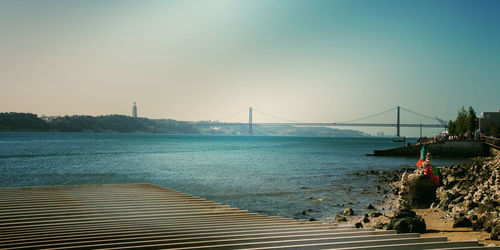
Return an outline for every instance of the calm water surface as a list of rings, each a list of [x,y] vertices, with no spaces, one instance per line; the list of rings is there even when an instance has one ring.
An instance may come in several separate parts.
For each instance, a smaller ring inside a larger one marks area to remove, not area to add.
[[[131,183],[150,183],[198,196],[254,212],[287,217],[325,218],[346,208],[342,205],[352,201],[354,210],[362,211],[367,203],[376,203],[382,200],[382,195],[375,192],[376,180],[352,175],[355,171],[376,170],[390,170],[414,166],[417,160],[412,158],[372,157],[364,155],[376,149],[383,149],[398,146],[388,138],[332,138],[298,137],[234,136],[131,134],[38,133],[0,133],[0,187],[26,186],[73,185]],[[436,165],[449,165],[457,162],[437,159],[433,161]],[[308,211],[302,216],[301,211]]]

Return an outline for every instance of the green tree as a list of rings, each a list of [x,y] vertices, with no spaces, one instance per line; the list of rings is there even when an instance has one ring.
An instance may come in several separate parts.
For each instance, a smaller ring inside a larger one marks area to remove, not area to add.
[[[450,120],[449,124],[449,128],[448,130],[451,136],[452,135],[457,135],[469,133],[474,133],[478,126],[478,119],[476,113],[473,108],[469,105],[467,111],[463,105],[458,111],[457,117],[456,117],[455,121]]]
[[[448,126],[448,131],[450,135],[456,135],[456,126],[455,122],[454,122],[451,120],[450,119]]]
[[[460,134],[465,134],[467,131],[467,111],[466,111],[464,106],[463,106],[458,110],[458,114],[456,119],[455,122],[456,127],[455,128],[455,132],[457,135]]]
[[[467,131],[470,133],[474,133],[478,127],[478,119],[476,113],[472,107],[470,106],[469,106],[467,114]]]
[[[47,123],[40,118],[36,114],[28,113],[23,113],[9,112],[7,113],[0,113],[0,130],[26,131],[46,131],[49,127]]]

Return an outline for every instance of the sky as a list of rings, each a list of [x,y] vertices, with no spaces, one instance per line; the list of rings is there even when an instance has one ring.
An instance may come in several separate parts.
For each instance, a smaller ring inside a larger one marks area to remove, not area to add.
[[[500,110],[500,1],[392,0],[310,0],[306,1],[282,0],[126,1],[108,1],[0,0],[0,112],[28,112],[40,115],[82,115],[131,114],[133,102],[137,102],[139,116],[193,121],[204,120],[247,121],[248,112],[240,112],[251,107],[274,116],[300,122],[336,122],[352,120],[399,106],[424,114],[446,120],[454,119],[460,106],[471,106],[478,112]],[[402,112],[402,122],[436,123],[431,120]],[[253,122],[280,122],[284,121],[254,111]],[[395,122],[396,112],[391,112],[365,122]],[[363,131],[393,133],[392,129],[374,128]],[[407,133],[419,133],[416,128]]]

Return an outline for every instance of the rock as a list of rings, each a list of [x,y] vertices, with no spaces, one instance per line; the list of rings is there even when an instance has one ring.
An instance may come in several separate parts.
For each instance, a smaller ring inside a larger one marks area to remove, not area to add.
[[[466,217],[463,216],[459,217],[454,221],[453,228],[460,227],[472,227],[472,222]]]
[[[409,233],[410,231],[410,224],[409,219],[400,219],[389,225],[389,229],[396,230],[398,234],[399,233]]]
[[[375,210],[375,208],[372,204],[368,204],[366,207],[366,208],[371,210]]]
[[[464,199],[463,196],[460,196],[458,197],[451,202],[455,203],[458,203],[462,201]]]
[[[494,225],[492,227],[490,238],[492,240],[499,240],[500,232],[500,220],[496,220],[494,223]]]
[[[364,224],[365,223],[369,223],[370,221],[370,219],[366,217],[364,218],[363,219]]]
[[[474,221],[478,220],[478,215],[474,214],[471,215],[471,220]]]
[[[436,191],[437,187],[428,176],[417,174],[409,174],[404,184],[400,193],[401,199],[407,201],[407,205],[410,208],[429,208],[436,198]]]
[[[500,202],[494,201],[490,201],[480,204],[477,210],[480,213],[484,213],[488,212],[493,211],[499,206],[500,206]]]
[[[314,218],[310,218],[309,221],[318,221]]]
[[[336,215],[335,217],[335,221],[340,222],[346,222],[347,220],[347,218],[343,216],[339,215]]]
[[[345,209],[342,214],[346,216],[353,216],[355,214],[352,208],[350,207],[349,207]]]
[[[483,215],[483,217],[479,217],[478,219],[473,221],[472,223],[472,227],[474,231],[480,231],[482,228],[483,230],[485,218]]]
[[[356,224],[355,222],[355,227],[358,228],[363,228],[363,226],[361,222],[357,222]]]
[[[478,206],[478,204],[470,200],[463,203],[463,204],[465,207],[466,208],[470,210]]]
[[[416,213],[410,210],[400,210],[395,213],[395,216],[391,220],[388,227],[389,230],[395,230],[399,233],[424,233],[426,230],[426,226],[425,222],[421,216],[417,216]]]
[[[493,230],[495,226],[493,217],[490,213],[489,215],[484,217],[485,219],[483,226],[483,228],[486,232],[491,233]]]
[[[444,218],[453,220],[454,227],[471,227],[477,231],[484,231],[490,233],[490,238],[496,239],[500,233],[500,214],[500,153],[494,158],[478,158],[469,163],[447,167],[440,167],[442,186],[436,188],[427,176],[423,175],[421,169],[406,172],[415,172],[411,174],[404,174],[398,183],[392,184],[389,190],[399,196],[396,207],[397,211],[386,229],[395,229],[399,232],[421,231],[418,217],[409,210],[415,208],[425,208],[430,205],[433,209],[444,211]],[[370,214],[371,223],[375,224],[379,221]],[[389,204],[389,209],[395,206]],[[384,189],[382,185],[380,190]]]
[[[369,215],[373,218],[376,218],[382,216],[383,214],[379,212],[373,212]]]
[[[399,219],[403,218],[407,218],[408,217],[413,218],[417,216],[415,212],[410,210],[399,210],[395,212],[394,217],[395,218]]]
[[[393,226],[393,229],[397,231],[399,233],[425,233],[426,229],[426,226],[424,220],[419,215],[418,217],[412,218],[408,218],[400,219],[395,222]]]
[[[492,230],[492,231],[490,235],[490,240],[499,240],[500,232],[500,224],[497,224]]]

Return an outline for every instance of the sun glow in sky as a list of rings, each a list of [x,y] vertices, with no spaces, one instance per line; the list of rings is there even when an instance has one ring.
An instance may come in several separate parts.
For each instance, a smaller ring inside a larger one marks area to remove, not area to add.
[[[133,101],[137,102],[140,116],[152,118],[170,118],[180,120],[214,120],[252,106],[265,112],[292,120],[308,122],[335,122],[353,119],[379,112],[400,105],[418,112],[447,119],[455,118],[458,107],[469,104],[479,113],[483,111],[497,111],[500,107],[500,1],[413,1],[403,0],[261,1],[257,0],[247,1],[62,1],[0,0],[0,112],[29,112],[48,115],[73,115],[131,114]],[[262,117],[260,122],[273,122],[272,118]],[[235,120],[249,119],[244,115]]]

